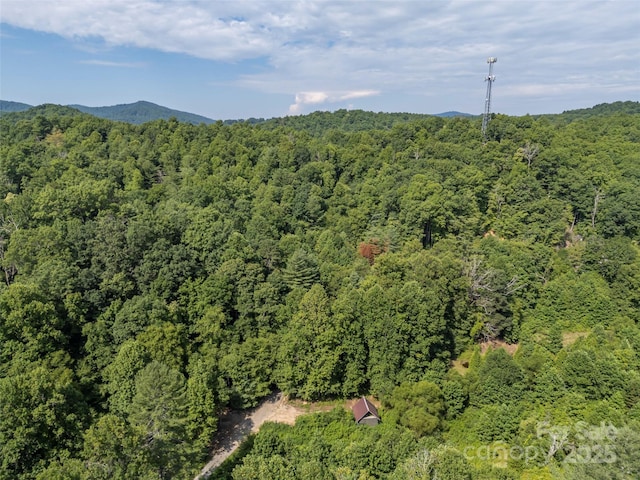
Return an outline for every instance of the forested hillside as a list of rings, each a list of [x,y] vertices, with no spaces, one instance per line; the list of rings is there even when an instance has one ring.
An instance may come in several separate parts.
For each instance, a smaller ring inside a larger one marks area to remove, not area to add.
[[[365,112],[313,115],[281,122],[192,125],[169,119],[133,126],[50,106],[0,118],[0,256],[3,279],[0,289],[0,479],[189,479],[203,466],[221,410],[254,406],[274,389],[303,400],[328,400],[370,395],[382,401],[382,422],[378,427],[357,426],[343,409],[301,417],[295,427],[268,423],[223,476],[235,479],[532,479],[639,478],[640,469],[640,114],[617,110],[568,120],[494,115],[483,143],[479,119],[426,117],[380,126],[381,118]],[[358,128],[348,129],[349,115],[356,117]]]
[[[392,128],[394,125],[432,118],[434,115],[407,113],[376,113],[359,110],[351,110],[341,109],[334,112],[318,111],[305,115],[289,116],[265,120],[265,128],[276,127],[287,127],[297,130],[303,130],[315,136],[321,136],[330,130],[338,130],[344,132],[351,132],[373,130],[384,130]],[[449,112],[435,116],[451,117],[468,115],[457,112]]]
[[[0,100],[0,115],[16,112],[20,112],[32,109],[31,113],[36,112],[45,107],[49,109],[56,107],[58,108],[69,108],[101,118],[117,121],[121,121],[134,124],[140,124],[161,119],[168,120],[174,117],[179,121],[196,125],[202,123],[208,124],[215,123],[213,119],[190,113],[176,110],[165,107],[146,101],[140,101],[129,104],[123,104],[111,106],[91,107],[76,104],[65,106],[60,106],[48,105],[35,107],[22,103]]]
[[[138,101],[133,103],[98,107],[89,107],[81,105],[69,105],[71,107],[98,117],[112,120],[123,121],[128,123],[139,124],[160,119],[168,120],[173,117],[182,122],[194,124],[198,124],[203,123],[208,124],[216,122],[209,118],[191,113],[176,110],[165,107],[146,101]]]
[[[563,112],[561,115],[547,115],[548,117],[555,118],[564,121],[568,121],[596,116],[603,116],[622,113],[627,114],[640,114],[640,102],[626,101],[625,102],[619,101],[608,104],[600,104],[590,108],[578,109]]]
[[[16,112],[27,110],[33,106],[19,102],[0,100],[0,115],[5,113]]]

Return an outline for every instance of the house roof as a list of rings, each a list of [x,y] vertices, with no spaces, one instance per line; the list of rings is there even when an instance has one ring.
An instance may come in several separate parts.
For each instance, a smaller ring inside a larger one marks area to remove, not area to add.
[[[371,415],[379,419],[379,416],[376,407],[371,403],[364,397],[357,401],[352,408],[352,410],[356,422],[360,422],[365,416]]]

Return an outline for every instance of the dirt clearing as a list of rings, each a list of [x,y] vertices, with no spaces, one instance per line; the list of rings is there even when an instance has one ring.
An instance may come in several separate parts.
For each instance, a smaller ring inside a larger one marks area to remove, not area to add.
[[[288,403],[282,393],[277,392],[269,396],[256,408],[245,411],[231,411],[221,416],[218,429],[214,441],[211,459],[194,480],[208,478],[211,472],[229,457],[251,433],[256,433],[265,422],[270,421],[293,425],[297,417],[306,413],[310,413],[308,409],[299,408]]]

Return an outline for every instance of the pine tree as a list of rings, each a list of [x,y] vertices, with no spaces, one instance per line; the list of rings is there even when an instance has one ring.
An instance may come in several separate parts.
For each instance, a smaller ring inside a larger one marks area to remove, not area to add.
[[[185,462],[186,446],[186,429],[188,418],[187,392],[185,378],[181,373],[157,361],[153,361],[142,370],[136,377],[136,393],[132,400],[130,412],[130,420],[133,425],[142,429],[146,439],[144,443],[149,457],[149,464],[153,466],[161,479],[173,478]]]
[[[315,258],[303,250],[298,248],[293,254],[290,259],[284,272],[285,279],[290,288],[299,288],[308,289],[319,280],[319,269]]]

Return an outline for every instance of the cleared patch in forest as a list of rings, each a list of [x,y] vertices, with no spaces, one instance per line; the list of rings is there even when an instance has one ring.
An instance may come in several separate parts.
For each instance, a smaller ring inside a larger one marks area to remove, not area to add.
[[[219,428],[214,440],[211,459],[205,466],[195,480],[208,478],[212,471],[223,463],[241,444],[251,433],[256,433],[266,421],[285,423],[293,425],[297,417],[308,412],[302,409],[289,404],[282,393],[278,392],[269,396],[255,409],[240,411],[230,411],[220,417]]]
[[[518,343],[513,344],[509,344],[502,340],[493,340],[480,343],[481,352],[483,355],[486,354],[489,349],[495,350],[496,349],[503,348],[509,355],[513,355],[519,347]]]
[[[247,438],[251,433],[257,433],[264,422],[273,422],[294,425],[297,417],[306,414],[329,411],[337,407],[342,407],[350,411],[358,399],[328,401],[322,402],[309,402],[295,399],[290,400],[279,391],[264,399],[259,406],[253,409],[241,411],[230,411],[220,417],[219,426],[213,444],[211,460],[205,466],[195,480],[208,478],[214,469],[221,465]],[[374,398],[371,403],[380,409],[380,402]]]
[[[464,360],[458,359],[457,360],[453,360],[451,363],[451,367],[462,376],[466,375],[466,372],[467,374],[469,368],[469,364],[468,360]]]
[[[563,347],[569,346],[576,342],[579,338],[583,338],[589,335],[591,333],[588,331],[579,331],[575,332],[566,332],[562,334],[562,343]]]

